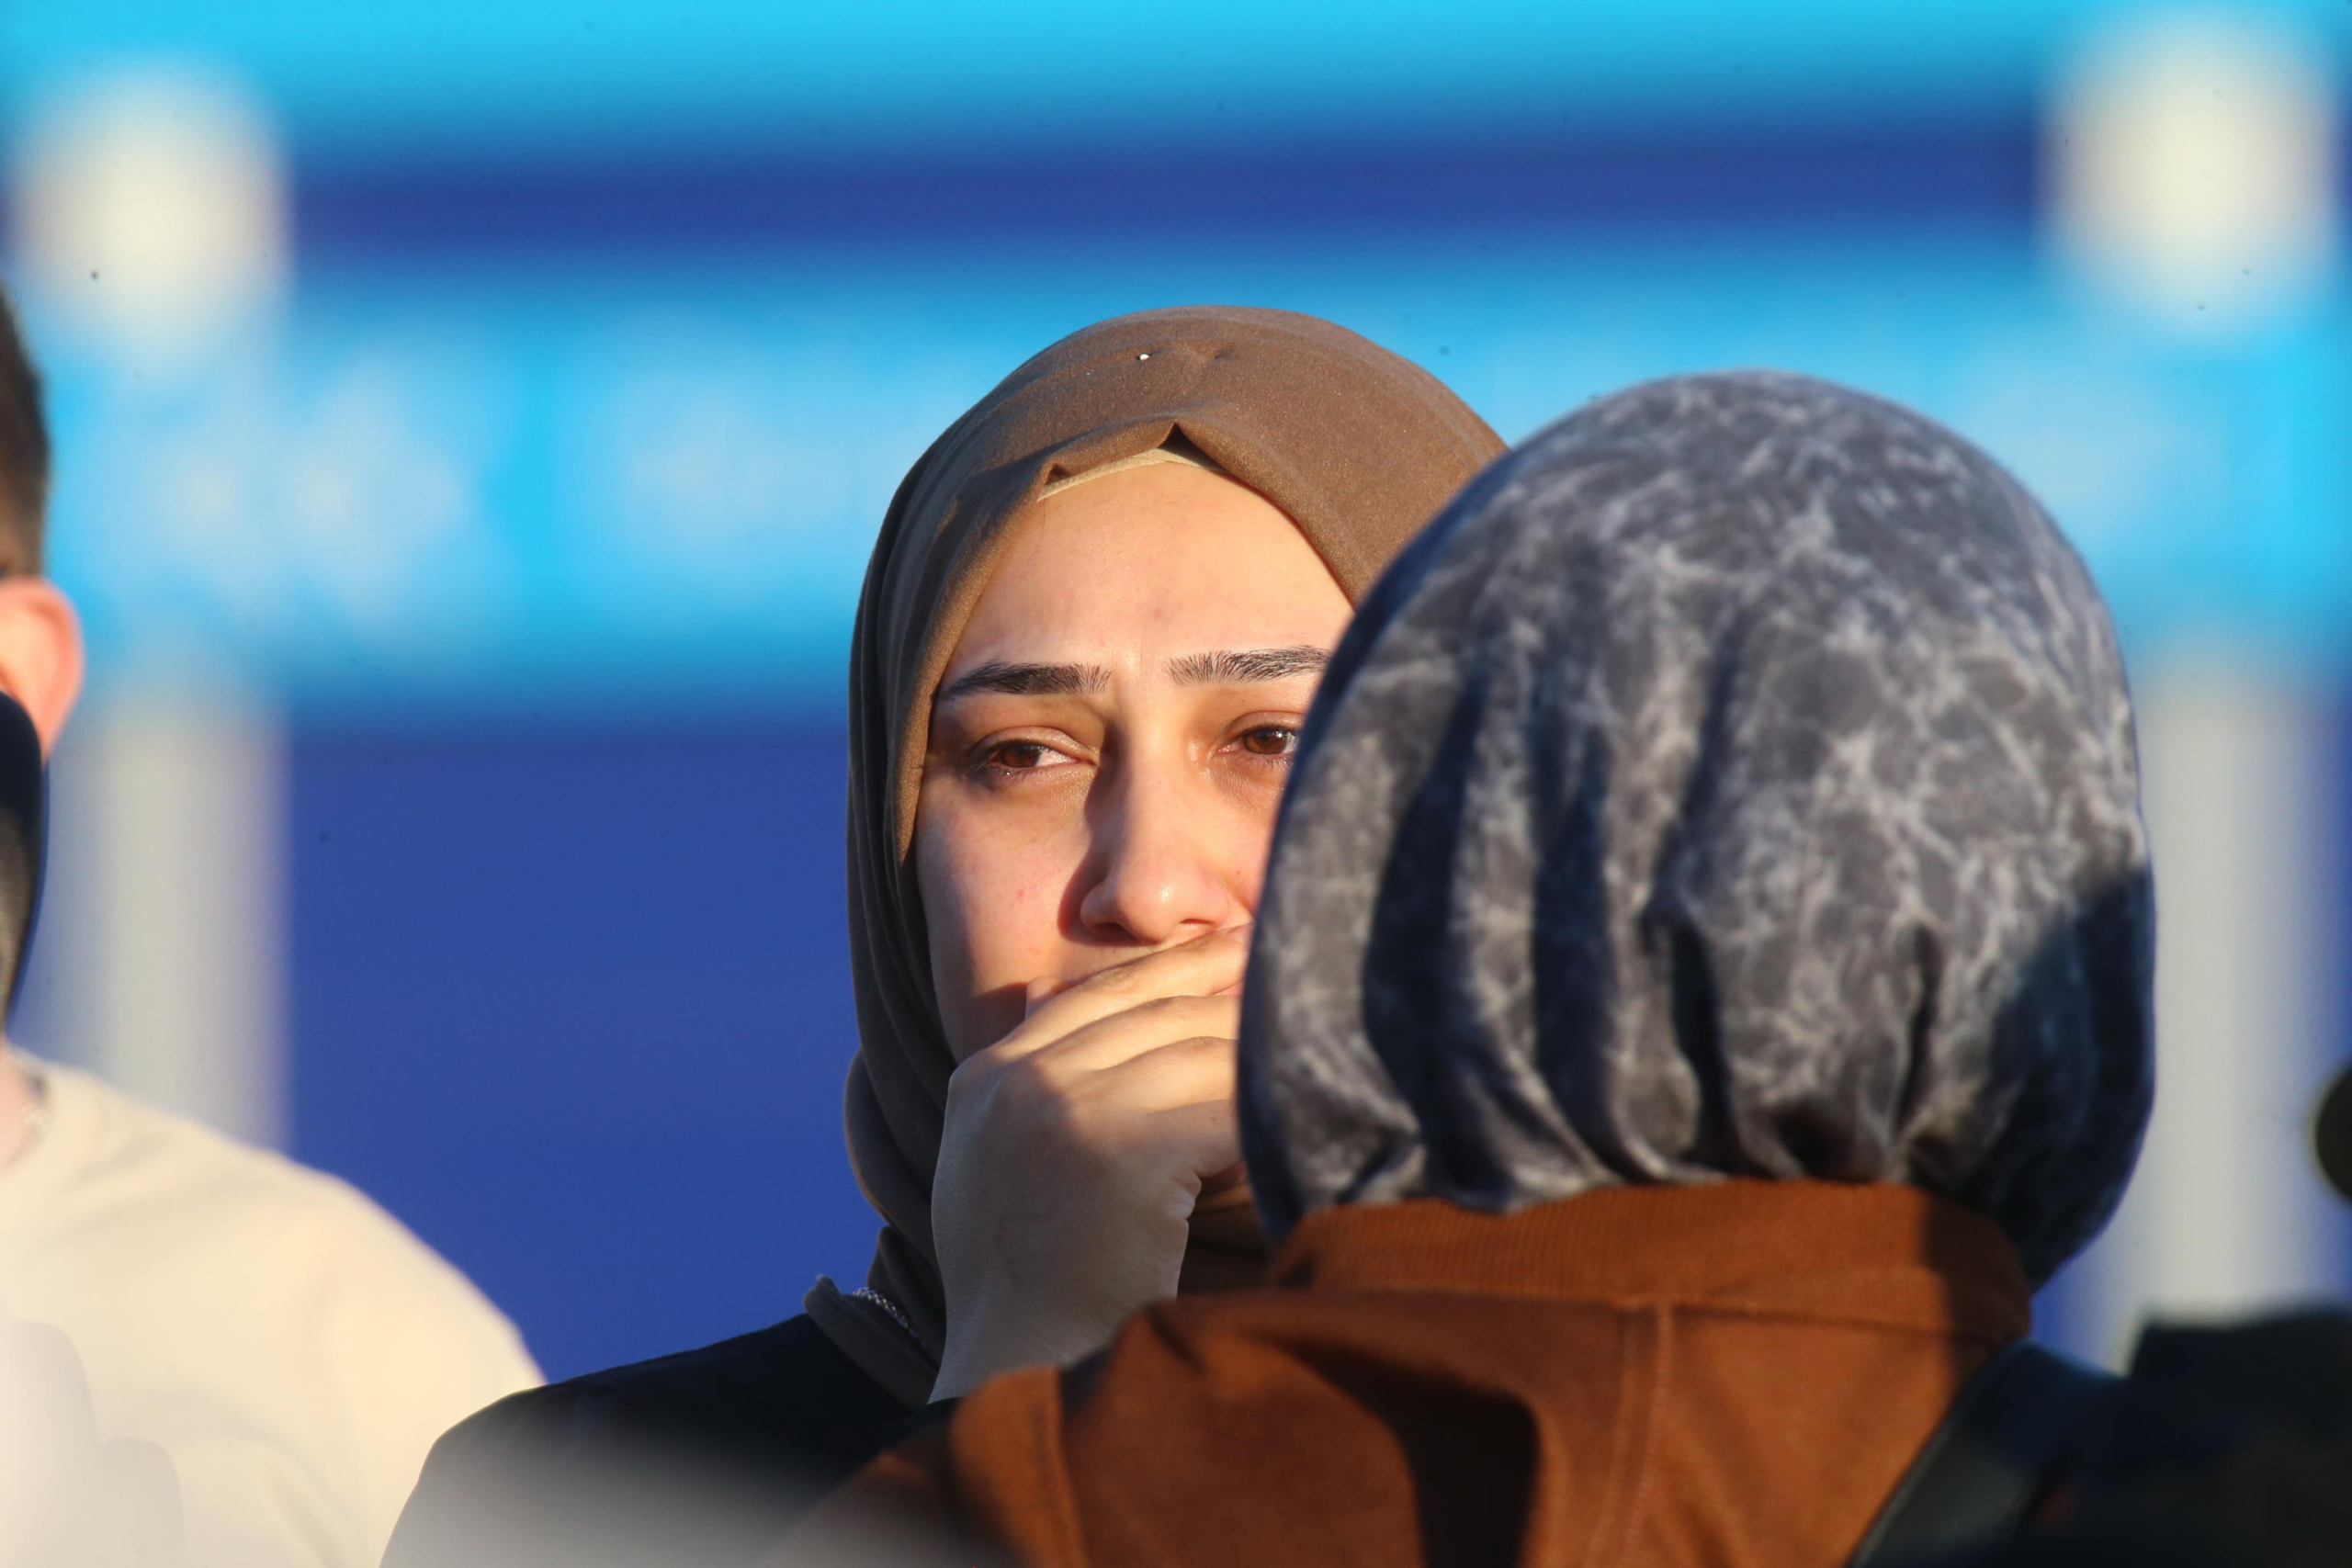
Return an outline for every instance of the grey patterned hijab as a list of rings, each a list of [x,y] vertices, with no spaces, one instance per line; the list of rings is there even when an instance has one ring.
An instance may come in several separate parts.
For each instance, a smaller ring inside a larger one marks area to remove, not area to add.
[[[1240,1085],[1243,1146],[1270,1235],[1321,1206],[1436,1195],[1481,1211],[1510,1211],[1605,1186],[1750,1177],[1905,1181],[1972,1205],[2002,1224],[2037,1282],[2097,1234],[2121,1194],[2150,1110],[2153,915],[2129,699],[2109,615],[2083,565],[2033,499],[1982,453],[1906,410],[1814,379],[1756,371],[1665,379],[1587,406],[1496,464],[1436,521],[1366,599],[1319,695],[1277,833],[1246,993]]]

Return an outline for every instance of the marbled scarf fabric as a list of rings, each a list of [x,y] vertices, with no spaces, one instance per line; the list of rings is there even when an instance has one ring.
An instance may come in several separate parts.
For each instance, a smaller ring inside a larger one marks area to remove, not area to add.
[[[1433,1196],[1507,1212],[1606,1186],[1750,1177],[1908,1182],[1971,1205],[2002,1224],[2038,1282],[2105,1224],[2134,1161],[2152,1099],[2153,903],[2128,694],[2109,615],[2082,563],[2033,498],[1988,457],[1927,419],[1871,397],[1792,374],[1741,372],[1668,378],[1590,404],[1535,436],[1458,498],[1369,594],[1318,695],[1278,829],[1246,991],[1240,1089],[1244,1149],[1270,1236],[1323,1206]]]

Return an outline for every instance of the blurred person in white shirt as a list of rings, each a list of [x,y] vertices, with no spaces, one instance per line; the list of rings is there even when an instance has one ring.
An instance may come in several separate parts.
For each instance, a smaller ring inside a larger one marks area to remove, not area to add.
[[[0,1452],[44,1452],[51,1437],[163,1458],[176,1479],[181,1553],[191,1568],[371,1568],[435,1438],[460,1416],[540,1380],[514,1328],[464,1277],[367,1197],[341,1181],[140,1103],[90,1075],[36,1060],[0,1042],[0,1326],[40,1337],[42,1380],[78,1411],[69,1421],[54,1399],[0,1407]],[[0,848],[0,979],[12,988],[29,935],[40,859],[40,766],[71,715],[85,670],[78,620],[68,598],[40,573],[51,453],[38,377],[6,298],[0,298],[0,765],[15,782],[15,837]]]

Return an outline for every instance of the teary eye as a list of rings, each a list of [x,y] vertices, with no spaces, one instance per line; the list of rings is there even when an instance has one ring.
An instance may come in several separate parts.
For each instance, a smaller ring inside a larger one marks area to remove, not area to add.
[[[1032,741],[1012,741],[1003,743],[990,749],[983,759],[991,765],[1014,771],[1029,771],[1050,765],[1059,760],[1059,754],[1042,743]]]
[[[1295,726],[1262,726],[1246,732],[1240,739],[1243,749],[1255,755],[1272,757],[1285,757],[1295,753],[1300,733]]]

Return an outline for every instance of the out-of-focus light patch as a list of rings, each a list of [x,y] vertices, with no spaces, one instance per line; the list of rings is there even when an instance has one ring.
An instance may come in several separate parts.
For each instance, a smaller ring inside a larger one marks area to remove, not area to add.
[[[1747,0],[1656,0],[1621,6],[1500,0],[1437,6],[1408,0],[1195,0],[1172,29],[1159,8],[1075,0],[900,0],[866,6],[746,0],[403,0],[400,5],[324,5],[310,0],[9,0],[0,6],[0,124],[28,85],[123,49],[170,49],[233,62],[279,112],[289,143],[324,160],[622,159],[777,148],[821,160],[1003,148],[1125,148],[1130,155],[1203,144],[1253,150],[1281,141],[1432,141],[1540,135],[1562,125],[1701,118],[1733,127],[1759,118],[2007,115],[2026,99],[2052,48],[2119,0],[1979,0],[1943,6],[1834,0],[1762,6]],[[1038,60],[1136,62],[1045,83]],[[2315,10],[2336,0],[2283,0]]]
[[[43,1041],[141,1099],[254,1144],[282,1147],[285,1139],[283,747],[278,716],[268,703],[237,688],[233,672],[202,670],[200,652],[184,662],[175,682],[129,694],[105,694],[74,721],[52,762],[51,861],[40,938],[62,987]]]
[[[109,376],[94,387],[62,386],[107,412],[96,426],[62,443],[53,570],[84,605],[101,678],[141,685],[206,660],[265,683],[287,671],[267,656],[288,626],[337,627],[336,648],[314,650],[324,662],[367,649],[396,648],[413,669],[481,654],[478,645],[526,594],[509,580],[500,536],[485,521],[493,458],[511,436],[497,367],[481,365],[464,342],[441,343],[415,331],[292,366],[272,353],[219,355],[170,377]]]
[[[2249,337],[2188,339],[2130,311],[2090,310],[2017,248],[1940,238],[1752,245],[1730,257],[1648,245],[1575,253],[1533,238],[1484,247],[1240,247],[1171,260],[1159,246],[1098,246],[1077,262],[1026,244],[968,247],[950,270],[900,247],[603,269],[582,265],[307,275],[274,333],[207,356],[197,373],[155,377],[81,351],[49,357],[59,446],[52,570],[80,602],[100,677],[136,682],[202,651],[307,710],[354,712],[433,702],[608,705],[619,690],[718,705],[838,701],[840,664],[874,532],[902,474],[967,402],[1044,344],[1102,314],[1183,299],[1244,299],[1309,310],[1366,333],[1443,376],[1511,436],[1628,381],[1715,365],[1771,365],[1827,376],[1915,404],[1980,442],[2044,497],[2085,551],[2136,646],[2191,629],[2243,637],[2290,657],[2344,652],[2352,557],[2335,415],[2347,400],[2337,301]]]
[[[560,437],[578,452],[601,454],[603,462],[577,467],[571,502],[589,545],[632,575],[654,569],[694,581],[708,598],[699,613],[765,600],[775,576],[790,574],[808,552],[825,549],[836,519],[857,516],[871,487],[854,486],[851,464],[862,443],[832,407],[842,376],[806,363],[788,367],[774,344],[726,340],[707,323],[660,317],[614,332],[596,345],[629,371],[624,378],[581,376],[581,391],[557,421]]]
[[[157,65],[113,70],[57,89],[35,110],[14,151],[9,170],[13,248],[45,317],[142,355],[185,349],[253,319],[281,293],[288,268],[287,198],[281,161],[268,123],[252,99],[226,76],[187,66]]]
[[[2226,646],[2181,644],[2142,671],[2137,700],[2144,799],[2158,900],[2155,1111],[2132,1183],[2109,1230],[2082,1261],[2067,1338],[2076,1350],[2119,1362],[2147,1319],[2212,1320],[2328,1298],[2340,1292],[2346,1261],[2332,1200],[2310,1151],[2308,1122],[2335,1066],[2326,1021],[2338,1011],[2342,931],[2330,886],[2343,782],[2333,737],[2333,699],[2324,691]]]
[[[2337,110],[2328,72],[2314,48],[2299,37],[2237,12],[2188,9],[2133,17],[2094,40],[2059,92],[2049,152],[2056,231],[2064,248],[2092,279],[2113,293],[2186,325],[2226,332],[2241,328],[2309,297],[2326,277],[2337,248]]]
[[[2171,387],[2155,386],[2143,366],[2087,354],[2058,358],[1990,333],[1970,350],[1954,382],[1953,413],[1966,416],[1970,434],[2020,476],[2079,547],[2102,560],[2126,551],[2151,518],[2162,518],[2182,494],[2227,495],[2237,481],[2231,434],[2211,411]]]

